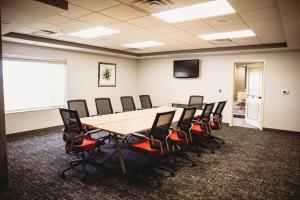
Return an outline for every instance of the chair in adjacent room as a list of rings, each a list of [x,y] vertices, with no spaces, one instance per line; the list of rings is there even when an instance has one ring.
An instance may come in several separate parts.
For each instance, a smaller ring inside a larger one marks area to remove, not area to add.
[[[197,156],[200,156],[200,146],[204,146],[203,147],[208,149],[211,150],[212,153],[214,153],[214,151],[211,145],[206,143],[210,141],[207,138],[209,137],[211,133],[210,124],[210,118],[213,111],[214,105],[216,103],[214,103],[205,104],[205,105],[202,112],[198,120],[193,120],[193,125],[191,129],[191,133],[193,138],[193,142],[195,143],[196,151]]]
[[[148,95],[141,95],[139,96],[140,100],[140,102],[143,110],[144,109],[155,108],[155,106],[153,107],[150,96]]]
[[[135,111],[136,109],[134,101],[132,96],[123,96],[121,97],[120,97],[123,110],[123,112],[131,111]]]
[[[99,115],[113,114],[113,110],[110,98],[96,98],[95,101],[97,113]]]
[[[154,162],[154,159],[163,158],[168,155],[171,151],[171,147],[169,142],[169,138],[171,134],[170,127],[171,124],[175,113],[175,111],[170,111],[172,112],[157,113],[157,114],[151,129],[148,133],[149,137],[141,134],[133,134],[134,136],[142,138],[142,141],[132,144],[129,145],[129,149],[143,154],[149,158],[151,166],[155,168],[171,172],[171,175],[175,175],[175,173],[173,169],[157,164],[159,162]]]
[[[176,129],[173,129],[170,138],[175,150],[174,152],[175,160],[176,162],[176,157],[178,156],[192,163],[193,167],[197,164],[195,162],[188,157],[188,155],[183,152],[183,148],[187,147],[191,142],[192,144],[192,136],[190,132],[190,130],[192,126],[192,121],[194,117],[196,111],[196,107],[185,107],[183,111],[179,121],[178,121]]]
[[[197,109],[201,109],[202,111],[203,107],[204,96],[201,96],[193,95],[191,96],[190,96],[188,104],[188,108],[189,107],[197,106]]]
[[[213,130],[218,130],[222,128],[222,113],[226,104],[226,101],[220,101],[217,106],[210,121],[210,128]],[[223,145],[225,143],[223,139],[216,137],[212,135],[210,135],[210,138],[215,141],[217,140],[222,142]]]
[[[86,164],[91,160],[88,154],[91,154],[95,148],[105,144],[104,140],[100,138],[99,139],[95,139],[90,136],[95,131],[87,131],[81,123],[78,112],[76,110],[66,109],[59,109],[63,121],[64,127],[63,138],[65,142],[65,149],[67,153],[72,153],[76,155],[76,156],[81,158],[70,162],[70,166],[62,171],[61,176],[65,178],[65,172],[69,170],[74,168],[79,165],[82,165],[82,169],[84,177],[86,176]]]

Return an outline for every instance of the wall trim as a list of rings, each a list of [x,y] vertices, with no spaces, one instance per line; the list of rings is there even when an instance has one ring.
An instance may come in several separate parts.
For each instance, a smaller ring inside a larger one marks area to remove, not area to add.
[[[300,131],[283,130],[281,129],[268,128],[263,127],[263,131],[276,131],[280,132],[278,131],[288,133],[293,133],[300,134]]]

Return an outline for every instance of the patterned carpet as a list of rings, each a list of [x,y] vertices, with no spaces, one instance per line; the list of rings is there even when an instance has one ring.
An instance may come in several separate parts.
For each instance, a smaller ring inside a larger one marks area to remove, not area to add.
[[[192,167],[189,163],[181,162],[175,177],[170,177],[166,172],[156,172],[154,179],[146,178],[145,173],[148,173],[145,167],[141,170],[146,161],[144,157],[128,150],[124,150],[124,155],[127,167],[131,175],[124,177],[119,174],[118,158],[114,157],[107,163],[105,168],[89,165],[88,171],[89,175],[84,181],[80,177],[80,172],[73,170],[69,171],[65,180],[60,177],[59,172],[75,157],[65,154],[62,136],[60,132],[36,133],[29,135],[8,138],[8,147],[10,182],[9,187],[0,192],[0,199],[79,199],[100,199],[104,200],[121,199],[207,199],[230,200],[235,199],[239,200],[248,199],[254,200],[258,199],[265,200],[287,200],[300,199],[300,134],[281,131],[267,130],[262,132],[257,130],[235,127],[224,127],[223,130],[217,132],[219,136],[225,139],[226,143],[213,154],[207,151],[199,158],[192,152],[187,153],[197,162],[197,167]],[[99,160],[108,155],[113,149],[113,145],[106,145],[97,155]],[[157,186],[155,179],[162,183],[162,187]]]

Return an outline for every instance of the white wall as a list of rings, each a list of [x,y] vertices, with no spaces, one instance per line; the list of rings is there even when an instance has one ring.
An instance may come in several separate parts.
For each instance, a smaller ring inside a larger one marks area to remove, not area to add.
[[[154,105],[164,105],[169,104],[172,99],[180,99],[188,101],[188,97],[193,94],[205,95],[205,102],[213,102],[221,100],[230,100],[224,111],[224,121],[229,122],[230,116],[231,102],[233,91],[233,62],[241,61],[262,60],[266,60],[266,76],[265,95],[264,116],[263,127],[296,131],[300,131],[300,51],[294,51],[292,52],[277,52],[248,54],[232,55],[221,55],[168,58],[154,59],[147,59],[139,61],[139,74],[138,72],[139,93],[150,94]],[[189,59],[191,58],[198,58],[201,60],[200,77],[191,79],[177,79],[173,78],[173,59]],[[282,95],[283,90],[291,91],[289,95]],[[221,94],[218,89],[222,90]]]
[[[131,95],[135,97],[135,103],[139,106],[139,101],[137,95],[137,82],[138,70],[137,61],[134,59],[121,58],[98,55],[48,48],[27,45],[4,42],[3,45],[3,53],[6,54],[46,58],[63,59],[67,59],[67,99],[86,99],[89,107],[90,114],[96,114],[96,109],[94,99],[97,97],[110,97],[115,111],[121,111],[120,96],[127,95]],[[58,110],[48,110],[22,113],[6,114],[6,126],[7,134],[31,130],[61,125],[62,123]],[[98,62],[117,63],[117,87],[98,87],[97,79],[98,77]]]

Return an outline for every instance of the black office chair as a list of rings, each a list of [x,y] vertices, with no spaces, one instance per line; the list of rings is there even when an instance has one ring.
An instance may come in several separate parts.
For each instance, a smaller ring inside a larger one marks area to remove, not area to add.
[[[168,155],[172,150],[169,142],[169,138],[171,134],[170,127],[171,124],[175,113],[175,111],[169,111],[171,112],[157,113],[157,114],[151,129],[149,133],[149,137],[139,134],[132,134],[135,136],[142,138],[143,140],[136,143],[132,144],[129,145],[129,149],[133,150],[134,151],[139,152],[145,155],[149,158],[151,166],[155,168],[171,172],[171,175],[175,175],[174,170],[164,166],[158,164],[153,162],[155,157],[156,158],[163,158]]]
[[[188,155],[183,152],[183,148],[187,147],[188,145],[192,143],[192,136],[190,132],[192,125],[192,121],[194,117],[196,111],[196,107],[185,107],[183,111],[179,121],[178,121],[176,129],[173,129],[170,138],[175,150],[174,154],[175,158],[175,162],[176,160],[177,155],[178,156],[192,163],[193,167],[197,164],[192,160],[190,159]]]
[[[121,97],[120,97],[123,110],[123,112],[131,111],[135,111],[136,109],[133,98],[132,96],[123,96]]]
[[[68,107],[69,109],[76,110],[80,118],[87,117],[91,116],[89,115],[89,111],[87,105],[86,100],[82,99],[77,99],[75,100],[71,100],[67,101]]]
[[[192,107],[197,106],[197,109],[201,109],[202,111],[203,107],[204,96],[199,96],[193,95],[191,96],[190,96],[188,104],[188,107]]]
[[[222,117],[223,119],[222,113],[226,104],[226,101],[220,101],[217,106],[214,112],[211,120],[210,121],[210,128],[213,130],[217,130],[222,129]],[[212,135],[210,135],[211,139],[214,141],[216,141],[217,140],[222,142],[223,145],[225,143],[223,139],[216,137]]]
[[[213,111],[214,105],[216,103],[212,103],[208,104],[205,104],[202,114],[200,115],[199,120],[193,120],[193,124],[194,123],[191,129],[191,133],[196,146],[196,152],[197,156],[200,156],[199,147],[202,146],[205,148],[209,149],[213,154],[214,152],[213,147],[208,144],[208,145],[205,143],[201,143],[201,140],[206,140],[204,141],[209,142],[209,139],[207,139],[211,133],[210,124],[209,126],[210,120],[210,118]]]
[[[65,149],[68,154],[72,153],[81,158],[70,162],[70,166],[62,171],[61,176],[65,178],[65,172],[69,170],[74,168],[79,165],[82,165],[82,170],[85,178],[86,172],[85,167],[86,163],[93,159],[86,157],[86,153],[91,154],[95,148],[105,144],[104,140],[102,138],[96,139],[92,138],[91,135],[95,131],[89,131],[82,125],[77,111],[69,109],[59,109],[64,125],[63,138],[65,142]]]
[[[96,98],[95,100],[97,112],[98,115],[100,115],[113,114],[113,110],[112,105],[110,99],[111,98]]]
[[[139,96],[142,108],[143,109],[153,108],[151,100],[149,95],[141,95]]]

